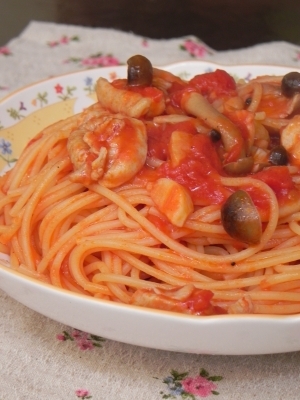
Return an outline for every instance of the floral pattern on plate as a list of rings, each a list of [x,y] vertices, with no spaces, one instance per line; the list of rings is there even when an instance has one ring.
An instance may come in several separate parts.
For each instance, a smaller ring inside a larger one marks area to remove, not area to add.
[[[126,76],[126,67],[121,65],[117,65],[118,60],[113,57],[115,65],[101,68],[88,69],[49,79],[24,88],[3,99],[0,103],[0,114],[1,116],[0,125],[2,129],[10,126],[41,108],[58,102],[62,102],[72,98],[81,100],[94,94],[95,86],[97,79],[101,76],[109,80],[124,77]],[[225,69],[237,79],[240,78],[247,80],[256,75],[267,73],[269,69],[263,66],[224,66],[202,61],[191,61],[173,64],[164,67],[169,71],[185,79],[189,79],[197,74],[211,71],[217,68],[221,68]],[[278,66],[274,73],[282,73],[288,69]]]

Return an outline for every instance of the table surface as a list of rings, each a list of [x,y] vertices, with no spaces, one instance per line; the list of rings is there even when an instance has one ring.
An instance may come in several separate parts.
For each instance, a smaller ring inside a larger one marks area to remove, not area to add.
[[[200,38],[208,45],[216,50],[236,49],[274,40],[283,40],[300,45],[300,4],[299,0],[246,0],[242,1],[238,0],[143,0],[112,0],[108,2],[92,0],[41,0],[12,0],[0,0],[1,9],[0,40],[0,46],[5,44],[11,37],[15,37],[23,30],[30,20],[44,21],[95,27],[108,27],[130,32],[150,38],[172,38],[187,35],[194,35]]]

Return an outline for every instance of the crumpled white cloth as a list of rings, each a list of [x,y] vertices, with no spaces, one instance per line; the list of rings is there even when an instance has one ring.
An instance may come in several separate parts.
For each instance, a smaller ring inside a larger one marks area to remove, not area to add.
[[[32,21],[20,36],[9,41],[7,46],[0,48],[0,97],[12,91],[30,83],[53,76],[92,67],[109,65],[113,62],[125,64],[127,59],[135,54],[142,54],[149,58],[154,65],[161,66],[176,62],[196,59],[210,61],[222,64],[259,64],[282,65],[300,67],[300,47],[286,42],[277,42],[265,43],[239,50],[215,51],[209,47],[199,39],[193,36],[163,40],[150,39],[123,32],[105,28],[91,28]]]
[[[67,400],[86,399],[99,400],[110,399],[119,400],[200,399],[204,397],[232,400],[240,399],[247,400],[299,400],[299,374],[300,352],[285,354],[253,356],[220,356],[174,353],[138,347],[92,337],[44,317],[16,302],[1,291],[0,296],[0,400]],[[0,98],[21,87],[41,79],[90,67],[117,63],[124,64],[131,55],[141,53],[150,59],[154,65],[159,66],[179,61],[201,59],[223,64],[271,64],[300,67],[300,47],[286,42],[265,43],[243,49],[217,52],[207,46],[199,39],[192,36],[167,40],[154,40],[114,30],[61,25],[33,21],[19,36],[9,41],[6,46],[0,48]],[[194,396],[187,397],[187,392]]]

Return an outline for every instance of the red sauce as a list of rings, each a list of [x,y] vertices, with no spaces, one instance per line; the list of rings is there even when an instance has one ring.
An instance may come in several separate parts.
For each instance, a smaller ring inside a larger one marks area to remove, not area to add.
[[[197,75],[193,78],[185,85],[181,84],[177,82],[174,82],[168,92],[170,100],[170,104],[176,109],[180,110],[180,106],[183,94],[189,91],[195,91],[203,95],[208,98],[211,102],[217,98],[221,98],[231,96],[236,96],[236,84],[233,78],[225,71],[217,69],[216,71]]]
[[[260,112],[264,112],[266,113],[266,117],[273,118],[285,118],[287,115],[287,105],[290,100],[288,98],[284,97],[279,94],[277,96],[273,93],[269,94],[265,94],[262,98],[261,100],[257,111]]]
[[[253,178],[258,179],[266,183],[274,192],[278,201],[279,207],[295,201],[300,201],[300,195],[293,182],[288,169],[286,166],[272,166],[274,167],[267,168],[257,173],[252,175]],[[266,193],[261,191],[257,188],[249,187],[245,188],[250,194],[252,199],[260,214],[263,221],[267,221],[269,216],[269,198]]]
[[[151,181],[160,177],[167,177],[172,179],[183,185],[189,190],[194,203],[200,205],[217,204],[223,202],[229,193],[227,189],[222,186],[220,182],[220,175],[222,172],[222,165],[217,150],[217,146],[213,144],[208,135],[198,134],[194,126],[191,122],[183,122],[175,124],[150,125],[148,128],[148,156],[155,157],[165,161],[157,170],[151,180],[151,172],[147,176],[145,172],[139,175],[149,178]],[[174,168],[169,160],[169,155],[168,146],[172,132],[176,130],[180,130],[192,134],[191,147],[187,155],[178,166]]]
[[[132,148],[134,148],[136,135],[134,133],[134,128],[128,119],[125,118],[120,121],[116,118],[113,118],[104,125],[100,125],[94,129],[96,130],[90,132],[89,137],[89,142],[94,149],[100,151],[101,147],[109,148],[112,142],[117,142],[119,149],[119,153],[126,157],[126,153],[132,153]],[[123,137],[126,137],[126,141],[124,141]]]
[[[222,308],[213,306],[210,301],[213,299],[213,293],[209,290],[195,289],[189,298],[182,304],[184,309],[186,308],[192,311],[192,314],[201,315],[209,315],[224,314],[226,313]]]
[[[188,189],[194,204],[199,205],[222,204],[234,189],[225,187],[221,183],[220,176],[226,176],[222,164],[225,158],[228,163],[230,154],[240,150],[233,146],[228,154],[224,154],[221,140],[215,143],[206,135],[198,133],[194,122],[187,121],[180,123],[155,124],[151,122],[146,123],[148,139],[148,156],[164,161],[161,166],[153,170],[145,166],[136,179],[148,181],[153,181],[161,177],[168,177],[183,185]],[[210,102],[218,98],[228,98],[237,95],[236,84],[233,78],[225,71],[218,69],[218,70],[195,76],[188,82],[173,81],[168,91],[167,103],[180,113],[180,107],[183,94],[189,91],[197,91],[206,97]],[[295,193],[299,193],[295,187],[287,167],[279,167],[273,166],[253,175],[254,178],[264,181],[274,192],[280,204],[288,202],[291,198],[295,199]],[[170,162],[169,145],[172,132],[176,130],[183,131],[193,136],[192,137],[190,149],[184,158],[175,166]],[[223,114],[237,126],[246,144],[246,152],[248,142],[253,134],[253,113],[243,110],[228,111]],[[248,188],[252,198],[260,213],[266,217],[269,211],[269,200],[266,194],[255,188]],[[273,97],[265,96],[261,103],[262,110],[271,115],[271,109],[275,106],[275,113],[279,112],[285,101],[273,95]],[[147,88],[132,87],[130,90],[155,98],[157,89],[151,87]],[[126,80],[118,80],[114,82],[114,86],[120,88],[126,88]],[[163,93],[159,91],[157,98]]]
[[[192,141],[192,146],[187,156],[178,166],[174,167],[171,166],[170,162],[164,163],[159,169],[159,175],[170,178],[186,187],[190,192],[194,204],[201,205],[218,204],[223,202],[228,195],[227,189],[223,187],[220,181],[220,175],[222,168],[220,160],[216,150],[213,145],[209,137],[204,135],[194,135]]]
[[[129,86],[127,83],[127,79],[117,79],[111,83],[115,88],[120,89],[129,90],[129,91],[141,94],[143,97],[147,97],[150,98],[156,102],[158,102],[162,99],[163,95],[163,92],[157,88],[152,86]]]
[[[154,224],[159,230],[168,235],[169,235],[174,231],[175,227],[174,225],[169,222],[166,218],[164,219],[161,218],[155,215],[153,215],[149,214],[147,218],[150,222]]]
[[[194,288],[193,290],[185,300],[178,300],[172,296],[172,292],[161,294],[154,293],[154,291],[150,289],[138,289],[134,294],[131,299],[132,304],[138,305],[140,306],[178,312],[187,314],[209,316],[207,315],[226,314],[226,311],[219,307],[213,306],[211,302],[213,297],[213,292],[209,290],[203,290]],[[173,292],[177,290],[176,287]]]
[[[189,190],[194,204],[198,205],[221,204],[230,195],[232,190],[223,186],[220,181],[220,177],[225,175],[218,152],[217,146],[212,142],[208,136],[201,134],[196,134],[192,125],[187,123],[180,124],[168,124],[160,129],[159,126],[151,126],[148,131],[149,142],[148,155],[153,156],[166,161],[156,171],[145,168],[139,176],[151,182],[160,177],[167,177],[176,181],[184,186]],[[294,199],[295,186],[290,175],[288,168],[285,166],[273,166],[253,175],[253,178],[259,179],[268,184],[275,194],[280,204],[283,204],[291,199],[291,195]],[[176,167],[172,167],[168,155],[168,145],[172,132],[176,129],[180,129],[193,134],[192,145],[187,157]],[[267,218],[269,211],[269,199],[267,195],[259,190],[254,188],[248,188],[253,200],[262,215]],[[242,130],[246,133],[246,125]],[[248,118],[248,112],[243,113]],[[238,123],[241,127],[243,122]]]
[[[247,140],[251,136],[251,132],[250,132],[254,118],[254,114],[246,110],[236,110],[238,111],[234,111],[225,113],[223,114],[230,119],[238,128],[242,135],[243,139]]]
[[[158,125],[150,124],[147,125],[148,147],[148,156],[154,157],[158,158],[162,160],[167,160],[168,156],[168,147],[171,135],[173,131],[178,130],[193,134],[197,134],[197,132],[193,122],[185,121],[180,123],[172,124],[156,124]]]
[[[223,70],[217,69],[216,71],[212,72],[205,73],[200,75],[197,75],[189,81],[189,86],[194,88],[201,94],[210,98],[220,97],[229,95],[231,96],[236,95],[236,84],[234,78],[227,73],[227,72]]]
[[[278,199],[282,199],[286,197],[290,191],[294,189],[295,187],[288,169],[288,167],[284,166],[274,166],[263,170],[253,175],[254,178],[259,179],[266,183],[273,190],[275,194]]]

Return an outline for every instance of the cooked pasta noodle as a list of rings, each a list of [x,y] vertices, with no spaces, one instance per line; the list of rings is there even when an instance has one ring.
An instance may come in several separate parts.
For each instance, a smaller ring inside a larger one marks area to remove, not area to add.
[[[283,95],[283,77],[268,76],[237,82],[223,70],[200,74],[188,81],[156,68],[141,56],[131,58],[127,78],[109,82],[101,77],[97,84],[97,102],[79,114],[51,125],[31,140],[12,169],[1,178],[0,215],[0,249],[10,255],[12,268],[24,274],[70,291],[111,301],[198,315],[233,313],[291,314],[300,313],[300,141],[299,92]]]

